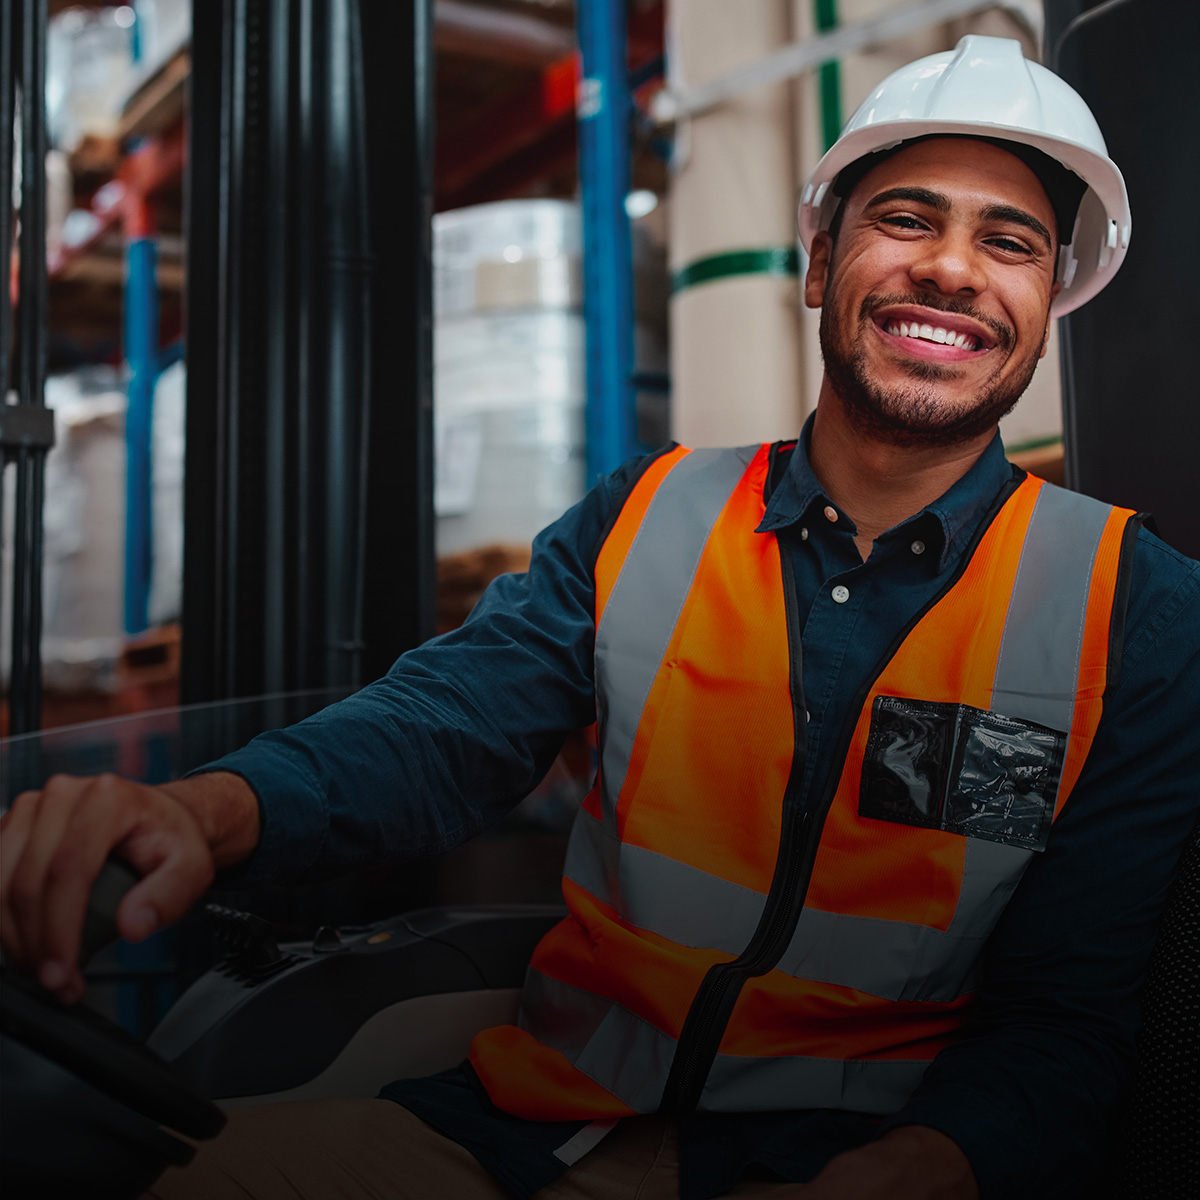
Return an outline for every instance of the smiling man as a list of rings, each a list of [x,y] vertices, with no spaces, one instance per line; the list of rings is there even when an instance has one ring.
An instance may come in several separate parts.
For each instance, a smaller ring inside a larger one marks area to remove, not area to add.
[[[863,432],[904,447],[957,445],[993,435],[997,423],[1022,396],[1046,347],[1057,249],[1052,208],[1037,175],[1006,149],[980,140],[937,138],[902,149],[866,174],[840,213],[836,256],[832,234],[819,236],[806,291],[808,302],[822,307],[821,341],[826,373],[825,397],[839,397]]]
[[[684,1200],[730,1195],[800,1200],[992,1200],[1087,1196],[1110,1141],[1112,1113],[1131,1076],[1140,986],[1158,918],[1200,797],[1200,569],[1143,530],[1134,514],[1043,484],[1008,465],[996,428],[1044,354],[1050,320],[1096,294],[1119,264],[1130,234],[1123,183],[1082,100],[1011,42],[972,37],[883,81],[815,170],[800,207],[808,304],[820,307],[825,374],[817,410],[797,441],[716,451],[673,446],[624,466],[536,540],[530,573],[497,580],[463,628],[403,656],[384,679],[293,729],[266,735],[199,776],[160,788],[60,778],[4,817],[4,948],[67,1000],[82,986],[74,964],[86,887],[111,849],[146,875],[121,905],[121,930],[136,937],[183,915],[220,868],[238,866],[240,885],[439,851],[498,817],[543,776],[568,730],[599,721],[599,779],[575,820],[562,881],[568,915],[535,949],[517,1023],[481,1032],[461,1069],[386,1087],[381,1098],[243,1110],[193,1164],[156,1184],[158,1197],[356,1196]]]

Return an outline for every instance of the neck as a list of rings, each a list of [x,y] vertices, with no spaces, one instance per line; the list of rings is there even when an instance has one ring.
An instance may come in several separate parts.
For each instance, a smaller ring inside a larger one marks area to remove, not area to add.
[[[811,434],[810,459],[812,469],[831,498],[854,521],[857,528],[855,540],[862,557],[866,560],[876,537],[916,513],[940,496],[972,467],[992,439],[994,428],[974,440],[950,446],[920,447],[898,446],[866,435],[849,421],[845,408],[826,377],[823,382]]]

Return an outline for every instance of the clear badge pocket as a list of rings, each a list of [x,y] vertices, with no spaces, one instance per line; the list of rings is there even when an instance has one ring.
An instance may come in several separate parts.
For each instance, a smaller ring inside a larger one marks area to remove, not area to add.
[[[874,703],[859,795],[859,815],[898,823],[926,827],[1040,851],[1044,850],[1052,821],[1067,739],[1065,734],[1034,723],[963,705],[878,696]]]

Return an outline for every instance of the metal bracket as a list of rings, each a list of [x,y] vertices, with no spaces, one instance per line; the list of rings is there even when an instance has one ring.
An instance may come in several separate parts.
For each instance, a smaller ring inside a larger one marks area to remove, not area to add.
[[[1043,33],[1038,0],[924,0],[897,10],[893,10],[787,46],[755,62],[744,65],[702,85],[659,92],[652,104],[651,115],[662,126],[704,113],[749,90],[781,83],[806,73],[824,63],[886,43],[925,28],[987,9],[1003,9],[1024,25],[1040,45]]]
[[[54,414],[51,409],[38,405],[15,405],[0,403],[0,448],[7,450],[26,448],[41,448],[48,449],[55,444]]]

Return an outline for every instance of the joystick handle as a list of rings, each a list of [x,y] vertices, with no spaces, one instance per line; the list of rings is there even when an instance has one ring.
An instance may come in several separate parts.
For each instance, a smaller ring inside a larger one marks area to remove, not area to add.
[[[123,861],[109,857],[93,885],[89,896],[81,938],[80,962],[85,965],[98,950],[119,938],[116,921],[116,913],[122,899],[139,880],[139,876]]]

